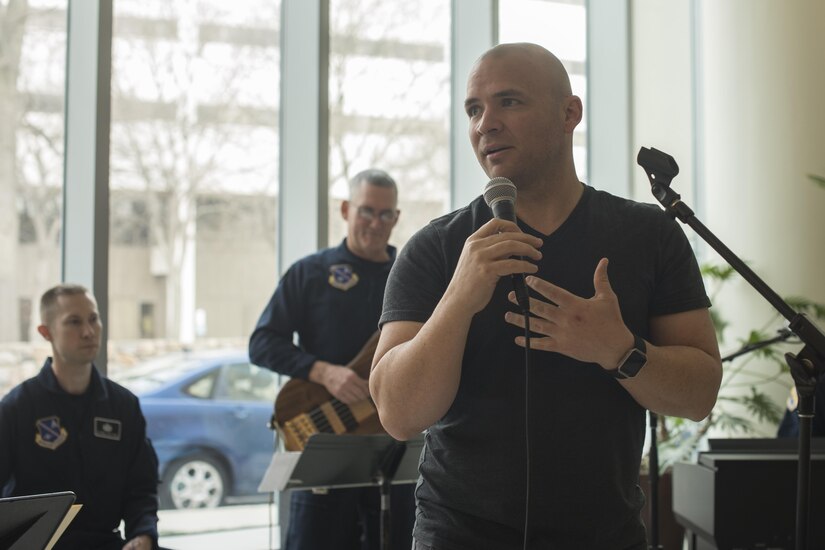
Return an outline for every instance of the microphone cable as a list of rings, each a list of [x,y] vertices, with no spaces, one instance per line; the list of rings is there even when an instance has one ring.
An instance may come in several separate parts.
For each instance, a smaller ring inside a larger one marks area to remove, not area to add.
[[[524,532],[523,541],[523,550],[528,550],[529,530],[531,465],[530,426],[529,390],[530,356],[530,319],[529,300],[522,305],[522,312],[525,318],[525,323],[524,334],[525,338],[524,365],[525,370],[524,395],[524,403],[525,447],[526,457],[525,461],[526,471]]]
[[[530,321],[529,292],[526,285],[524,272],[511,275],[517,303],[525,319],[525,365],[524,412],[526,465],[525,510],[523,549],[528,550],[529,530],[531,464],[529,389],[530,353]],[[490,207],[493,217],[517,223],[516,206],[517,188],[512,181],[504,177],[494,177],[485,186],[483,194],[484,201]]]

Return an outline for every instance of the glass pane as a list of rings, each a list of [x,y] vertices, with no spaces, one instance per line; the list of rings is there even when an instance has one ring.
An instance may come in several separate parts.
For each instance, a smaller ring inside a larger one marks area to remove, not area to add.
[[[374,167],[386,170],[399,184],[399,208],[403,211],[391,239],[391,244],[401,247],[416,230],[433,218],[446,212],[449,205],[450,5],[449,0],[414,0],[403,2],[387,2],[379,0],[330,0],[330,52],[329,85],[330,120],[330,204],[329,243],[336,246],[346,234],[346,226],[340,215],[340,204],[348,195],[347,180],[361,170]]]
[[[63,175],[65,60],[67,0],[31,0],[27,2],[0,0],[0,312],[0,398],[23,380],[36,374],[51,351],[49,344],[36,331],[39,321],[39,298],[44,291],[60,281],[60,239]]]
[[[573,93],[581,98],[585,106],[587,105],[586,54],[587,37],[586,32],[586,0],[566,0],[562,1],[542,0],[499,0],[499,39],[501,43],[520,42],[531,42],[541,45],[555,54],[562,62],[566,68],[570,77]],[[574,135],[573,150],[575,163],[579,178],[583,181],[587,182],[587,129],[588,113],[585,107],[584,116]]]
[[[222,372],[222,380],[214,398],[227,400],[261,402],[266,403],[267,407],[271,407],[277,393],[277,375],[272,371],[259,367],[247,362],[224,365]]]
[[[280,2],[271,0],[119,0],[114,3],[110,199],[110,244],[109,373],[138,392],[160,463],[163,508],[199,507],[267,501],[256,489],[274,449],[274,433],[266,426],[272,411],[275,383],[254,375],[246,359],[246,342],[269,295],[276,270],[277,219]],[[266,504],[258,510],[234,515],[231,509],[191,511],[161,510],[161,545],[178,548],[199,547],[208,539],[191,539],[204,531],[216,531],[214,514],[223,510],[219,524],[225,528],[250,527],[249,518],[260,518],[256,538],[239,542],[242,547],[267,547],[268,541]],[[246,377],[237,379],[233,391],[264,395],[267,399],[218,400],[218,391],[226,391],[224,366],[238,366]]]

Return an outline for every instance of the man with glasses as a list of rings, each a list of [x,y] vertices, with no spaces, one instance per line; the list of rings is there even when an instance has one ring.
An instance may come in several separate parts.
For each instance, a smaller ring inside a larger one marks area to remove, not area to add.
[[[368,382],[344,365],[354,358],[376,330],[382,306],[384,289],[397,250],[387,244],[398,219],[397,186],[394,180],[383,170],[369,169],[359,173],[349,182],[349,199],[342,203],[341,214],[347,225],[347,236],[338,246],[322,250],[297,261],[285,273],[250,338],[249,351],[252,362],[290,377],[304,379],[323,385],[334,397],[348,405],[369,398]],[[330,490],[325,494],[297,490],[292,496],[285,550],[312,550],[322,548],[350,549],[379,548],[379,493],[376,487],[359,489]],[[410,548],[414,511],[412,485],[397,485],[392,488],[392,548]],[[294,344],[293,335],[298,334],[298,345]]]

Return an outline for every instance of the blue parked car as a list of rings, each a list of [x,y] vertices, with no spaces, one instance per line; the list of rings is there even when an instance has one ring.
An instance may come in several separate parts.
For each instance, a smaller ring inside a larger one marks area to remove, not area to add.
[[[138,396],[147,422],[147,432],[158,455],[160,480],[159,495],[161,508],[209,508],[247,497],[266,498],[256,491],[275,449],[275,433],[268,426],[279,385],[279,375],[251,364],[245,351],[222,351],[207,353],[184,353],[166,356],[135,367],[113,377],[115,381],[125,386]]]

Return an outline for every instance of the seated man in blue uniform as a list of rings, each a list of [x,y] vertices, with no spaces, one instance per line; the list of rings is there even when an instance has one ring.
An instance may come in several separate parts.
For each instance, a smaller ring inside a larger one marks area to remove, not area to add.
[[[341,214],[347,224],[347,236],[339,245],[316,252],[298,261],[287,270],[260,318],[250,339],[249,350],[251,362],[289,376],[321,384],[340,401],[350,404],[366,399],[369,395],[368,382],[344,366],[353,359],[377,329],[385,285],[397,251],[387,243],[398,219],[397,198],[398,193],[395,181],[384,170],[370,169],[355,175],[349,185],[349,199],[342,203]],[[297,490],[292,496],[284,550],[377,550],[379,546],[380,505],[378,487],[350,489],[331,489],[326,495]],[[391,549],[407,549],[411,548],[414,517],[413,485],[394,485],[391,490]],[[300,345],[293,344],[293,337],[297,333]]]
[[[55,548],[85,550],[148,550],[157,548],[157,458],[145,431],[145,422],[136,395],[100,375],[93,363],[100,347],[102,326],[95,298],[87,289],[79,285],[61,284],[44,293],[40,303],[41,323],[37,330],[52,345],[52,357],[48,358],[39,374],[15,387],[0,402],[0,484],[3,496],[28,495],[71,490],[82,507]],[[125,541],[117,529],[122,519],[125,523]]]

